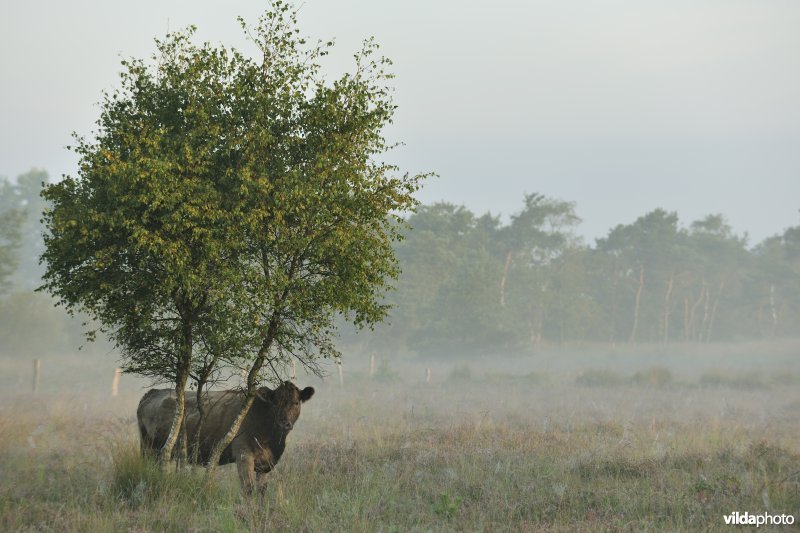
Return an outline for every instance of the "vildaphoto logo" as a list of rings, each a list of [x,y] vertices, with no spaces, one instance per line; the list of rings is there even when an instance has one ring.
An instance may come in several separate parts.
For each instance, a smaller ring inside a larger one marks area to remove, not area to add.
[[[735,512],[723,516],[725,525],[754,525],[757,527],[764,525],[792,525],[796,522],[794,516],[790,514],[781,514],[771,515],[767,513],[757,514]]]

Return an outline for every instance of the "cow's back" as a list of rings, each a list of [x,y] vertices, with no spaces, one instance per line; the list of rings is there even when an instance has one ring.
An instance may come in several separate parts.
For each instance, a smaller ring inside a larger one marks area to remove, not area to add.
[[[186,400],[187,425],[188,429],[190,447],[195,445],[199,424],[200,437],[200,447],[198,460],[202,463],[206,463],[210,456],[214,444],[223,439],[240,410],[243,402],[244,395],[237,391],[211,391],[204,395],[205,418],[200,425],[200,416],[197,406],[197,399],[195,394],[187,395]],[[227,449],[222,458],[222,464],[233,461]]]
[[[189,448],[195,446],[198,429],[200,433],[200,448],[196,459],[201,463],[206,463],[210,457],[213,446],[224,437],[240,410],[245,396],[240,391],[214,391],[205,393],[204,400],[205,417],[201,425],[196,393],[187,391],[185,398],[185,413]],[[177,405],[174,389],[151,389],[142,397],[137,410],[137,416],[142,446],[143,450],[156,452],[162,448],[165,443],[172,425]],[[228,446],[221,459],[222,464],[234,461]],[[190,458],[195,457],[194,450],[190,450]]]

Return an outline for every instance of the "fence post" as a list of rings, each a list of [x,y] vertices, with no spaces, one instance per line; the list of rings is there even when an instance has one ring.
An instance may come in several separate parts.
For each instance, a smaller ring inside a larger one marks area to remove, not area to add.
[[[39,358],[34,359],[34,365],[33,388],[33,393],[38,394],[39,385],[40,381],[40,374],[41,362]]]
[[[430,367],[427,367],[426,370],[426,383],[430,383],[431,377],[431,371]]]
[[[122,371],[120,368],[115,368],[114,375],[112,380],[111,393],[111,397],[118,397],[118,391],[119,383]]]
[[[291,372],[290,379],[292,382],[296,382],[296,362],[294,358],[292,358],[291,363]]]
[[[344,382],[343,377],[343,371],[341,359],[336,362],[337,363],[339,380],[340,386],[343,386]]]
[[[370,355],[370,359],[369,376],[372,378],[375,374],[375,354]]]

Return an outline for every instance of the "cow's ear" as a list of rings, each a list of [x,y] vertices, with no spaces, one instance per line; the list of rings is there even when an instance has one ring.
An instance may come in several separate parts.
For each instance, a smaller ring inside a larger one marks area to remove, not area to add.
[[[302,402],[304,402],[310,399],[313,395],[315,391],[313,387],[307,387],[300,391],[300,398]]]

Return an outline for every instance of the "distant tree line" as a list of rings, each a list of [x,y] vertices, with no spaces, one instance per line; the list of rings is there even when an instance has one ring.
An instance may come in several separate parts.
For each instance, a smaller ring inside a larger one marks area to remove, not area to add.
[[[395,250],[403,271],[387,303],[393,305],[388,324],[377,326],[375,332],[355,334],[343,327],[343,342],[365,344],[367,349],[434,354],[450,352],[533,349],[541,344],[574,341],[627,343],[706,342],[792,337],[800,333],[800,226],[792,227],[751,247],[745,235],[735,234],[722,215],[712,214],[685,226],[675,213],[656,208],[629,224],[618,225],[591,246],[575,235],[580,222],[573,203],[534,194],[525,196],[522,209],[505,223],[490,214],[477,215],[463,207],[445,203],[421,206],[408,220],[409,226]],[[62,311],[48,307],[46,295],[32,295],[31,291],[42,282],[38,257],[42,249],[40,217],[44,204],[39,197],[40,183],[48,181],[46,172],[36,169],[12,181],[0,177],[0,316],[2,344],[8,349],[30,343],[43,346],[42,325],[54,342],[80,344],[79,322],[62,317]],[[26,337],[25,331],[41,333]]]
[[[657,208],[629,224],[619,224],[592,245],[585,244],[574,233],[580,220],[572,203],[534,194],[525,196],[522,209],[505,224],[490,214],[478,216],[465,208],[446,203],[423,206],[409,220],[410,230],[396,248],[403,271],[392,297],[391,323],[365,339],[370,347],[424,353],[438,353],[535,348],[542,343],[577,341],[622,343],[715,342],[795,336],[800,330],[800,226],[793,227],[750,248],[746,236],[735,234],[722,215],[714,214],[683,226],[676,213]]]
[[[48,175],[43,169],[33,169],[12,180],[0,176],[0,356],[38,356],[62,353],[73,350],[84,343],[81,325],[86,317],[69,317],[63,311],[54,307],[52,298],[45,294],[33,292],[42,282],[43,269],[39,263],[39,257],[43,250],[41,217],[46,202],[39,196],[43,184],[49,181]],[[104,342],[92,348],[105,353],[110,348]]]

